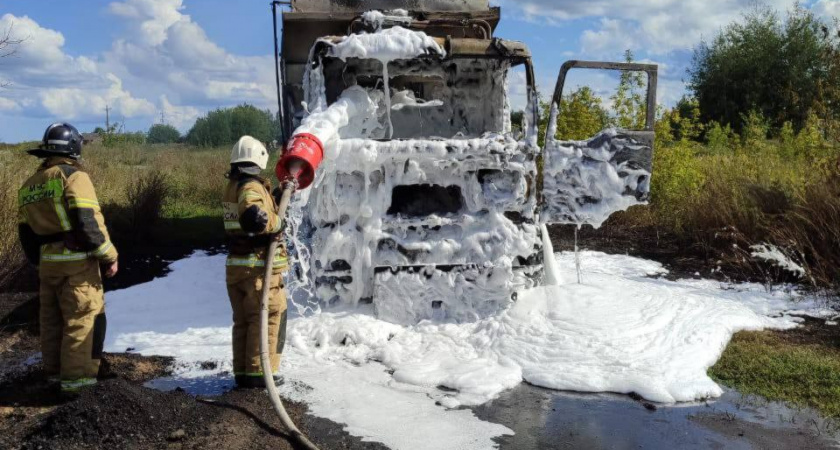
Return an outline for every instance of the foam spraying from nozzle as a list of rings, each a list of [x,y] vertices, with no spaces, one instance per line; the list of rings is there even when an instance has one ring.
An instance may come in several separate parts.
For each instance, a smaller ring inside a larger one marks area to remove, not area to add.
[[[336,148],[334,144],[340,137],[339,131],[350,123],[352,117],[357,120],[359,116],[367,117],[370,111],[362,111],[360,105],[371,105],[371,98],[361,87],[355,86],[346,90],[338,100],[327,108],[310,114],[294,132],[281,159],[278,163],[276,171],[277,177],[281,182],[291,179],[297,180],[299,189],[306,189],[313,183],[317,169],[326,157],[325,148]],[[293,164],[298,173],[292,173]]]

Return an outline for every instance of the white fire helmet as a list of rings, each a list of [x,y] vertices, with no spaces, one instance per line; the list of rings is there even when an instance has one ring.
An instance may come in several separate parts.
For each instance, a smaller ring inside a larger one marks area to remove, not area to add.
[[[265,146],[258,140],[250,136],[242,136],[239,140],[233,147],[231,157],[231,164],[248,162],[256,164],[263,170],[266,168],[269,158],[268,152]]]

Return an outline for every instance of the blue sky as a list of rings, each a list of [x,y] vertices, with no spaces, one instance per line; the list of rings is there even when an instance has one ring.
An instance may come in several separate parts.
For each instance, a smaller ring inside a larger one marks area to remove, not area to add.
[[[15,56],[0,59],[0,82],[12,83],[0,91],[0,141],[13,142],[38,139],[46,125],[57,120],[68,120],[86,132],[103,123],[105,104],[113,108],[112,120],[124,122],[127,130],[145,130],[162,117],[185,132],[198,116],[209,110],[246,102],[273,109],[274,95],[270,8],[267,0],[22,0],[0,0],[0,33],[10,29],[13,35],[26,39]],[[660,63],[660,102],[671,105],[684,93],[685,70],[691,59],[691,48],[704,37],[709,37],[743,13],[754,0],[496,0],[491,1],[502,7],[503,17],[496,36],[526,42],[532,50],[540,91],[549,96],[560,64],[569,59],[620,60],[625,49],[632,49],[639,60]],[[827,17],[840,15],[840,0],[809,0],[804,4]],[[609,77],[575,78],[576,85],[585,82],[605,91],[611,84]],[[769,5],[782,11],[793,5],[794,0],[766,0]]]

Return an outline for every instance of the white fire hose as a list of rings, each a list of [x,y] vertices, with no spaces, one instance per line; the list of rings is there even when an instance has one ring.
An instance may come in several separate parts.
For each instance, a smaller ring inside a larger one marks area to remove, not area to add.
[[[274,258],[279,245],[278,239],[273,238],[270,244],[266,255],[264,280],[261,300],[260,325],[260,357],[264,380],[271,402],[282,423],[290,433],[292,438],[304,448],[311,450],[319,449],[298,429],[286,411],[283,405],[273,379],[273,370],[270,359],[268,319],[269,313],[269,299]],[[287,182],[284,187],[278,210],[279,217],[284,220],[293,194],[296,186],[294,182]]]

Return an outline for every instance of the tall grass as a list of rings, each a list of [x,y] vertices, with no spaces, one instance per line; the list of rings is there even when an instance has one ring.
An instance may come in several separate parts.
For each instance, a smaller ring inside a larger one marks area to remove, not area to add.
[[[222,236],[220,196],[226,181],[223,176],[228,169],[229,150],[225,148],[198,149],[176,145],[164,146],[127,145],[109,148],[93,146],[85,148],[83,164],[93,181],[111,233],[118,245],[122,243],[131,244],[155,241],[165,244],[171,242],[165,232],[154,232],[166,222],[172,222],[171,227],[202,227],[206,229],[178,230],[177,236],[171,239],[188,239],[192,236],[210,236],[214,239]],[[0,149],[0,289],[6,289],[27,267],[18,243],[17,222],[17,192],[23,181],[35,171],[40,161],[24,153],[25,145]]]
[[[767,129],[747,129],[742,136],[718,134],[707,145],[688,140],[668,141],[666,132],[656,137],[660,140],[655,153],[651,208],[635,208],[609,222],[612,227],[646,227],[674,235],[693,251],[715,258],[750,273],[765,273],[767,269],[750,257],[750,246],[765,243],[776,245],[792,260],[807,269],[807,279],[817,287],[833,289],[840,293],[840,155],[840,148],[821,139],[821,134],[808,127],[796,136],[789,132],[774,140],[766,139]]]
[[[24,256],[17,239],[18,230],[17,191],[27,175],[23,172],[13,169],[21,163],[23,158],[16,154],[9,152],[0,152],[0,287],[10,285],[27,268]]]

